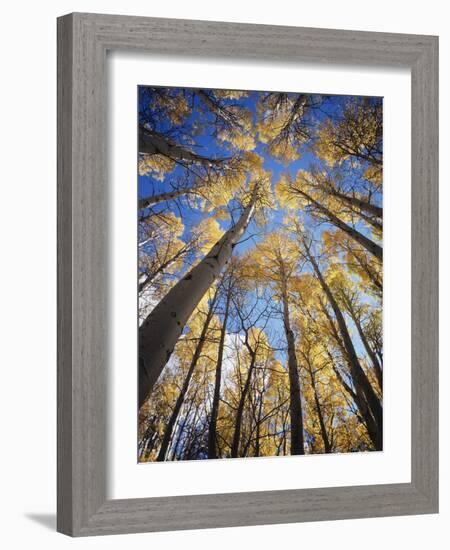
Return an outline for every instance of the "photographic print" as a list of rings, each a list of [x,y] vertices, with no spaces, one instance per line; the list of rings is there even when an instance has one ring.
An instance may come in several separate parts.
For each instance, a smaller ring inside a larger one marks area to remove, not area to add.
[[[138,241],[138,462],[150,462],[381,451],[383,447],[382,240],[383,216],[383,98],[305,93],[139,86],[137,103],[138,171],[137,223]]]

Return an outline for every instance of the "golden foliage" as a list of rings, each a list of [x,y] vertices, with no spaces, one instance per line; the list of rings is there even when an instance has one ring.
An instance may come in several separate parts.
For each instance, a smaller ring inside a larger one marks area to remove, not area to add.
[[[157,180],[163,181],[166,175],[174,170],[176,165],[174,160],[159,154],[154,155],[140,155],[138,166],[138,171],[140,176],[150,175]]]
[[[209,217],[203,219],[198,226],[194,230],[196,235],[198,235],[199,243],[199,249],[202,255],[206,254],[213,246],[223,235],[223,231],[220,226],[218,222],[213,217]]]
[[[380,108],[360,99],[349,99],[342,113],[319,117],[309,131],[311,102],[299,94],[261,93],[254,109],[249,109],[248,91],[208,90],[209,99],[194,101],[188,93],[155,93],[154,105],[172,125],[174,144],[177,137],[202,155],[212,153],[198,137],[208,130],[218,148],[209,159],[185,164],[179,184],[195,190],[180,199],[182,213],[184,202],[196,213],[183,219],[172,205],[161,204],[141,224],[145,243],[140,260],[141,275],[163,272],[151,296],[155,302],[167,295],[168,290],[198,264],[227,231],[231,236],[234,223],[252,200],[255,207],[246,234],[236,244],[226,266],[203,295],[183,328],[179,323],[181,336],[149,399],[140,410],[141,461],[154,460],[200,342],[203,346],[188,386],[184,388],[182,407],[177,418],[168,454],[169,460],[207,458],[209,424],[219,371],[220,376],[216,442],[219,457],[231,457],[235,432],[239,431],[239,456],[270,456],[290,454],[291,440],[292,356],[298,361],[305,453],[365,451],[375,448],[363,414],[368,405],[360,402],[354,388],[358,381],[344,337],[343,317],[363,374],[381,402],[382,392],[369,344],[382,362],[382,264],[355,236],[355,230],[375,242],[381,242],[382,220],[378,205],[382,189]],[[164,182],[168,173],[175,180],[181,172],[174,161],[158,154],[139,158],[139,174]],[[305,150],[316,156],[316,164],[300,169],[305,163],[296,164]],[[287,165],[274,182],[270,164],[274,159]],[[192,122],[191,111],[193,104],[201,105],[198,120]],[[199,295],[205,288],[192,286]],[[242,421],[237,429],[238,410]],[[204,321],[211,318],[207,331]],[[215,128],[207,127],[215,119]]]
[[[181,125],[183,122],[190,113],[190,107],[185,97],[181,94],[174,95],[158,93],[153,96],[153,108],[158,109],[163,109],[170,121],[175,125]]]

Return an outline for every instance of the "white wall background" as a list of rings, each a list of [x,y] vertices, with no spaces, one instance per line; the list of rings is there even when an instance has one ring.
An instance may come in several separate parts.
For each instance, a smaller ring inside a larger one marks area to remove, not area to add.
[[[208,547],[218,549],[251,545],[263,549],[292,544],[299,547],[345,549],[356,545],[378,550],[399,545],[413,549],[431,546],[443,547],[439,540],[447,541],[450,516],[449,452],[448,425],[450,419],[445,397],[450,381],[447,353],[441,353],[441,515],[241,528],[123,536],[71,540],[54,532],[55,508],[56,314],[56,137],[56,16],[73,11],[83,11],[289,25],[440,35],[441,127],[441,162],[442,168],[441,205],[449,204],[448,171],[444,169],[450,142],[444,123],[449,123],[450,71],[450,33],[445,3],[440,0],[397,2],[382,0],[365,5],[359,0],[322,0],[316,3],[287,0],[248,2],[233,0],[222,2],[183,1],[155,2],[140,0],[110,0],[107,4],[98,0],[48,0],[44,2],[10,2],[3,6],[0,50],[2,79],[0,105],[0,224],[2,269],[0,273],[0,363],[3,376],[0,387],[1,431],[0,475],[1,541],[6,548],[43,547],[48,549],[73,548],[140,548],[144,545],[157,549]],[[442,342],[446,341],[449,328],[447,311],[450,306],[448,285],[442,285]],[[442,248],[441,281],[448,280],[450,263],[448,245]],[[448,213],[442,210],[441,225],[442,242],[447,242],[450,223]]]

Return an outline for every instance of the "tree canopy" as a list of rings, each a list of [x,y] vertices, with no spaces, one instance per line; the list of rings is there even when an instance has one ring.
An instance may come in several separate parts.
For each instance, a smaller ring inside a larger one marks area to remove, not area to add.
[[[269,456],[382,450],[382,400],[383,353],[382,334],[382,148],[382,99],[378,98],[292,93],[149,87],[139,87],[138,117],[139,383],[139,461]]]

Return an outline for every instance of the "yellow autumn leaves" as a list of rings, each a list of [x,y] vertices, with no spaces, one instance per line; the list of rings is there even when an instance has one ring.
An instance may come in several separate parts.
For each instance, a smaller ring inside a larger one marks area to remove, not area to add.
[[[380,448],[373,420],[382,428],[376,402],[381,408],[382,322],[381,309],[382,287],[382,102],[354,98],[332,99],[301,94],[212,90],[156,90],[145,128],[168,146],[140,155],[139,174],[149,176],[155,201],[142,202],[140,225],[140,279],[152,278],[148,311],[164,303],[177,284],[193,279],[190,296],[196,296],[181,323],[179,303],[186,297],[176,293],[177,302],[165,311],[176,331],[151,396],[141,410],[140,435],[140,460],[155,460],[159,455],[171,421],[170,444],[162,454],[168,460],[213,458],[209,433],[213,433],[217,456],[273,456],[297,453],[293,441],[306,453],[361,451]],[[232,245],[226,261],[217,269],[211,249],[224,235]],[[231,241],[234,226],[244,213],[249,213],[244,232]],[[191,270],[200,264],[206,274],[197,287]],[[217,411],[217,423],[210,421]],[[298,445],[299,433],[305,436]]]

